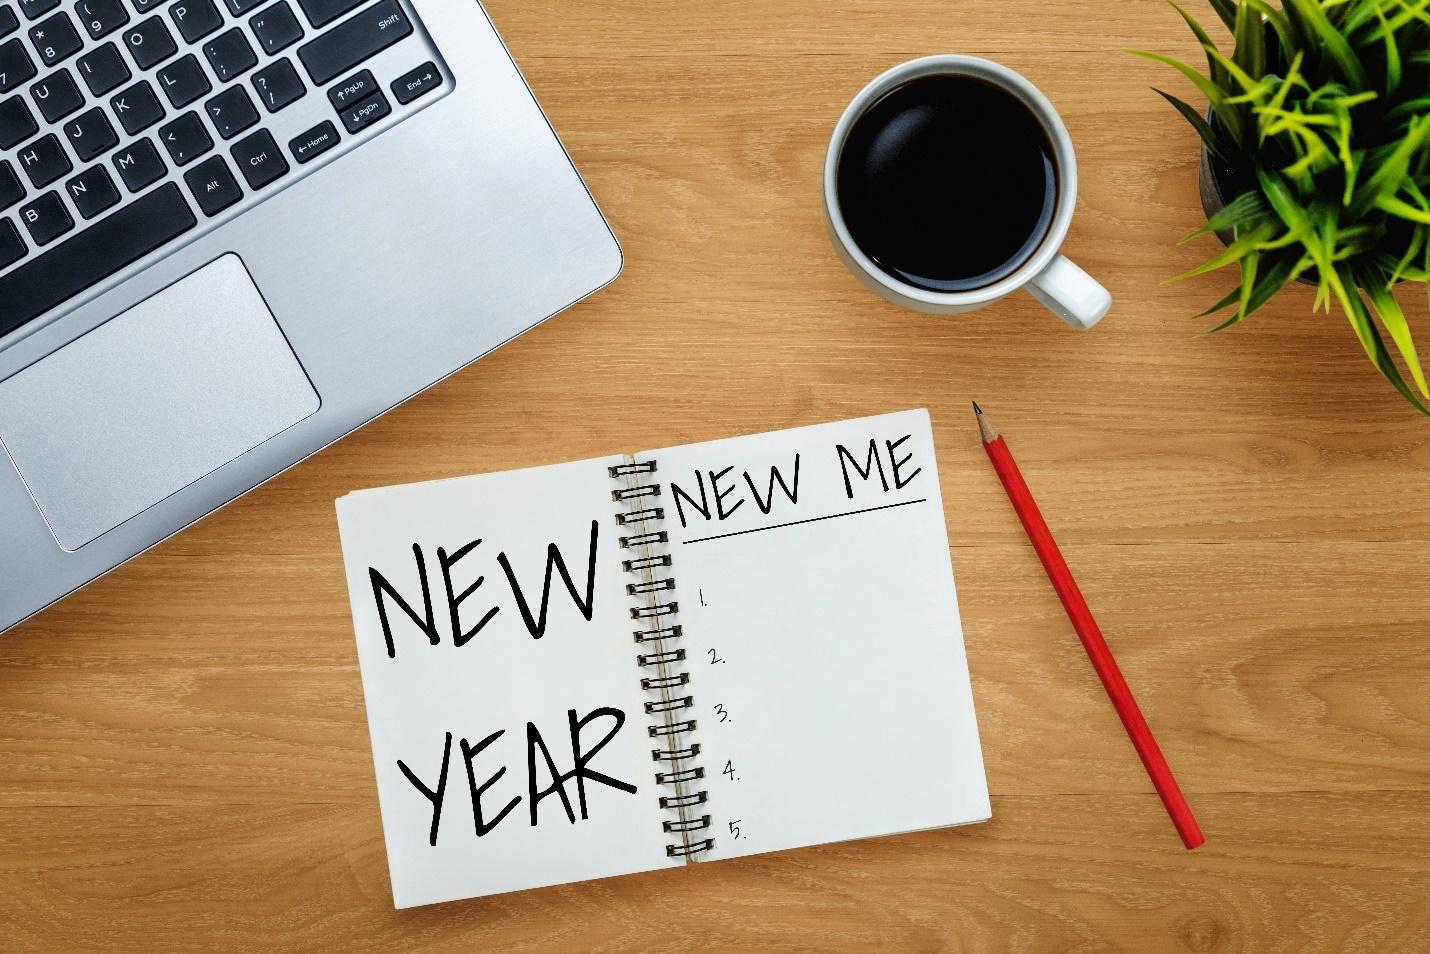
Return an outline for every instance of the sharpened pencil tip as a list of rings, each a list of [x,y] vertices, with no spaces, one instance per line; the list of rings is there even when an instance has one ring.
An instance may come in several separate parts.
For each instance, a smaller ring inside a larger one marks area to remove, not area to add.
[[[975,414],[980,415],[983,413],[980,407],[976,401],[973,401],[972,404]]]

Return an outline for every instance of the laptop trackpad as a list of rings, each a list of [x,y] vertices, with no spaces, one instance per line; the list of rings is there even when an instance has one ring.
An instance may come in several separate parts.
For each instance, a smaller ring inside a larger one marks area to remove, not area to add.
[[[239,257],[230,252],[0,383],[0,439],[62,549],[74,551],[317,411],[320,401]]]

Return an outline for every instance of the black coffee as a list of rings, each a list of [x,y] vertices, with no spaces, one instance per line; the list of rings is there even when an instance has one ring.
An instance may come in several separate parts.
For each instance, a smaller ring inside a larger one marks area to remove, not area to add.
[[[838,163],[837,194],[843,218],[855,242],[882,270],[909,284],[937,292],[964,291],[988,285],[1013,272],[1031,256],[1049,228],[1057,197],[1056,162],[1046,132],[1030,110],[1011,93],[981,80],[955,75],[937,75],[915,79],[890,91],[869,107],[851,128]]]

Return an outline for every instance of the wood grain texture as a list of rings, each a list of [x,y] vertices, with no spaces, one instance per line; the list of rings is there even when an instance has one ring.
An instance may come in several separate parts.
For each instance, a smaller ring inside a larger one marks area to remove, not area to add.
[[[1194,55],[1182,23],[1158,1],[736,0],[723,4],[491,0],[489,10],[625,246],[626,273],[607,290],[0,639],[0,945],[6,952],[751,950],[1296,952],[1422,949],[1430,924],[1430,587],[1423,582],[1430,529],[1430,426],[1373,374],[1342,318],[1310,314],[1310,291],[1294,288],[1233,332],[1206,337],[1186,317],[1221,295],[1226,277],[1158,284],[1213,252],[1174,239],[1199,224],[1193,135],[1147,86],[1187,92],[1175,76],[1116,52],[1128,45]],[[538,464],[917,406],[930,407],[995,811],[989,825],[807,850],[402,912],[392,907],[331,501],[354,488]],[[871,297],[837,263],[820,224],[819,173],[830,128],[850,96],[878,71],[909,57],[948,50],[992,55],[1030,76],[1061,110],[1078,147],[1082,191],[1067,251],[1114,291],[1114,312],[1091,334],[1072,334],[1025,297],[952,320],[904,313]],[[1197,853],[1182,852],[985,459],[967,405],[977,397],[1003,429],[1210,839]]]

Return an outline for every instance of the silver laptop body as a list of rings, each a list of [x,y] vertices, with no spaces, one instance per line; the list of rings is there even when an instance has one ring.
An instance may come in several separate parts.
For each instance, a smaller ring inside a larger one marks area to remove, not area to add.
[[[0,263],[0,298],[0,631],[5,630],[613,280],[622,266],[619,247],[478,2],[461,0],[0,0]]]

